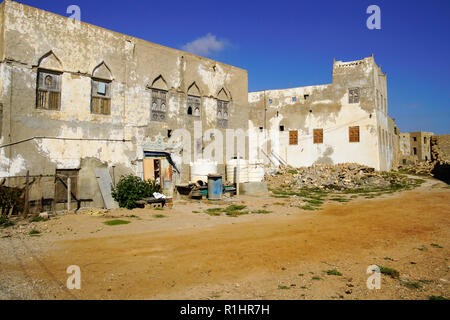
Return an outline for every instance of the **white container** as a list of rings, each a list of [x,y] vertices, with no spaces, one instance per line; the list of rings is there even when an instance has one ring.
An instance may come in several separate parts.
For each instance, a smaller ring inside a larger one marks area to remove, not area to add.
[[[264,181],[265,174],[265,170],[263,161],[253,161],[249,163],[248,168],[248,172],[249,182],[260,182]]]
[[[216,174],[218,173],[218,169],[217,162],[212,161],[207,159],[200,159],[193,163],[190,164],[191,168],[191,181],[194,182],[202,181],[206,184],[208,181],[208,175],[211,174]]]
[[[238,159],[234,159],[229,161],[228,162],[226,166],[226,181],[230,183],[236,183],[236,177],[237,165]],[[241,183],[245,183],[249,182],[249,180],[248,161],[243,159],[240,159],[239,163],[240,171],[239,182]]]

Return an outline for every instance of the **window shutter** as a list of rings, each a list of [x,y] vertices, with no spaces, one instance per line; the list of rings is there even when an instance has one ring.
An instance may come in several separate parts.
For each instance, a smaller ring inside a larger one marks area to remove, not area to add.
[[[353,143],[354,142],[360,142],[360,136],[359,132],[360,130],[359,126],[354,126],[356,127],[349,127],[349,142]]]
[[[322,144],[323,142],[323,129],[314,129],[314,135],[313,133],[314,139],[314,144]]]
[[[298,131],[290,131],[289,136],[289,144],[292,145],[298,145]]]

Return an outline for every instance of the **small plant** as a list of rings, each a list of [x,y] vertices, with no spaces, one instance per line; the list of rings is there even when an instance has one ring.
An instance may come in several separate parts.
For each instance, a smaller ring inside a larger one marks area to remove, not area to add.
[[[433,243],[429,245],[433,246],[431,247],[440,248],[444,248],[438,244]]]
[[[429,300],[439,301],[448,300],[448,298],[441,296],[435,296],[431,295],[433,296],[429,296]]]
[[[422,288],[421,284],[417,282],[403,281],[402,280],[402,284],[408,288],[411,289],[418,289]]]
[[[318,209],[316,208],[308,205],[306,206],[302,206],[301,209],[309,211],[314,211]]]
[[[39,216],[34,217],[31,221],[32,222],[41,222],[45,221],[45,219]]]
[[[154,215],[154,217],[159,219],[162,218],[166,218],[167,216],[161,214],[158,214]]]
[[[4,235],[6,236],[2,236],[2,239],[10,238],[13,236],[9,235]]]
[[[164,208],[159,207],[155,207],[154,210],[157,211],[164,211]]]
[[[193,213],[197,214],[202,212],[197,211],[192,211],[192,213]]]
[[[349,202],[351,200],[344,198],[332,198],[329,200],[343,203]]]
[[[212,208],[208,209],[204,212],[211,216],[220,216],[222,213],[223,209],[221,208]]]
[[[301,273],[297,275],[300,277],[303,277],[305,275]]]
[[[322,279],[318,276],[314,276],[313,275],[312,280],[320,280]]]
[[[380,271],[381,273],[389,276],[395,279],[398,279],[400,275],[398,271],[392,268],[380,266]]]
[[[255,210],[251,212],[254,214],[270,214],[271,212],[272,211],[264,210]]]
[[[130,221],[120,220],[109,220],[111,221],[107,221],[103,222],[104,224],[109,226],[124,225],[131,223]]]
[[[331,270],[326,271],[327,275],[342,276],[342,273],[338,271],[335,269]]]
[[[31,236],[41,235],[40,234],[42,233],[39,231],[34,229],[30,231],[29,234]]]
[[[281,290],[289,290],[290,288],[290,287],[282,285],[278,285],[278,289]]]
[[[0,216],[0,226],[4,228],[6,228],[14,225],[14,223],[6,217],[4,216]]]
[[[226,210],[223,211],[230,212],[239,211],[243,210],[248,206],[242,205],[231,205],[224,209]]]

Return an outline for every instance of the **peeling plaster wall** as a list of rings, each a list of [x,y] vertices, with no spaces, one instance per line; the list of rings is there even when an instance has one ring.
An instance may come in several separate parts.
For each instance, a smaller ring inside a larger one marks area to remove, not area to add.
[[[431,137],[435,134],[430,132],[411,132],[407,134],[410,140],[409,144],[410,146],[410,154],[414,159],[416,161],[424,161],[431,160],[431,145],[430,143]],[[414,147],[417,153],[414,155]]]
[[[118,167],[116,172],[142,174],[142,159],[149,146],[156,142],[164,148],[170,148],[174,143],[168,139],[168,130],[185,129],[193,136],[194,121],[200,121],[203,131],[217,127],[217,100],[219,92],[224,89],[229,101],[229,128],[248,129],[248,76],[245,70],[180,51],[121,34],[11,1],[1,3],[0,12],[5,9],[5,17],[0,20],[5,36],[4,58],[0,65],[0,101],[4,109],[1,145],[35,137],[52,137],[61,139],[37,139],[0,149],[0,176],[23,175],[29,169],[31,175],[54,174],[56,169],[81,169],[79,188],[95,189],[96,183],[92,168],[93,162],[84,159],[98,159],[102,165]],[[62,72],[61,87],[61,109],[56,111],[36,109],[36,94],[37,74],[39,67]],[[91,114],[91,77],[95,76],[111,80],[111,115]],[[156,83],[168,92],[166,122],[150,121],[151,86]],[[200,90],[202,111],[200,119],[187,115],[187,90],[194,83]],[[175,179],[179,182],[189,181],[189,165],[180,165],[181,175]],[[98,141],[81,141],[75,139],[97,139]],[[89,170],[83,168],[83,164],[89,164]],[[224,173],[224,165],[218,167]],[[191,150],[195,144],[191,140]]]
[[[265,162],[269,161],[264,153],[268,154],[273,162],[278,158],[290,165],[295,167],[308,166],[319,163],[333,164],[348,162],[355,162],[383,170],[389,170],[393,159],[394,148],[380,146],[378,128],[380,121],[387,132],[394,132],[394,126],[389,127],[388,114],[382,115],[378,109],[375,96],[375,71],[377,67],[372,56],[363,60],[348,62],[333,62],[333,84],[249,93],[249,101],[250,127],[252,131],[251,138],[251,156],[258,158],[264,157]],[[349,126],[360,126],[360,143],[349,143]],[[360,104],[349,103],[349,88],[360,88]],[[313,129],[324,129],[324,144],[313,144]],[[271,139],[267,146],[268,152],[259,151],[252,148],[266,137]],[[299,144],[293,146],[289,145],[289,131],[298,131]],[[284,126],[285,132],[280,132],[280,126]]]

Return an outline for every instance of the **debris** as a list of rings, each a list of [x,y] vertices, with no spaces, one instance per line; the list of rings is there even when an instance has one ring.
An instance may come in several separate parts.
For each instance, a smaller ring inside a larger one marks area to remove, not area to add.
[[[274,175],[266,175],[266,182],[274,188],[317,189],[340,190],[374,187],[379,188],[387,188],[402,182],[407,177],[390,173],[377,171],[373,168],[361,165],[352,164],[322,165],[315,165],[311,167],[293,168],[288,166],[279,168],[278,172]]]
[[[39,214],[39,217],[45,220],[48,220],[49,219],[49,215],[48,212],[43,212]]]

